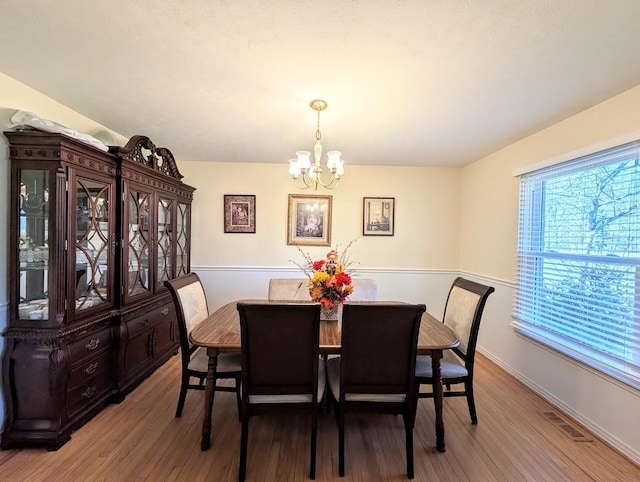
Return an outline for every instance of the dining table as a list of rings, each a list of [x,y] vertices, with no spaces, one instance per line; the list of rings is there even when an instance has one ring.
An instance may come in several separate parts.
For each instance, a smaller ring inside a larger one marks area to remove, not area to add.
[[[191,343],[206,348],[208,357],[208,368],[205,389],[205,403],[202,429],[201,450],[205,451],[209,449],[212,423],[212,411],[214,396],[214,388],[218,354],[222,352],[237,352],[241,350],[240,320],[237,305],[238,301],[268,303],[305,303],[298,301],[237,300],[225,304],[216,310],[194,327],[189,336]],[[417,351],[418,355],[427,355],[431,356],[433,379],[432,388],[434,395],[436,442],[436,447],[439,452],[446,452],[443,416],[443,388],[441,380],[440,363],[444,350],[455,348],[460,342],[455,332],[428,312],[424,312],[421,320]],[[341,346],[341,320],[320,320],[320,354],[325,355],[340,354]],[[402,303],[395,301],[376,301],[372,302],[355,302],[350,304],[377,304]]]

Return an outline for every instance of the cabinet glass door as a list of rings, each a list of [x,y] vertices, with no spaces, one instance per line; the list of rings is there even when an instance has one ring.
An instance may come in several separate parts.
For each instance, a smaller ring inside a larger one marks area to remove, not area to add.
[[[49,171],[43,170],[22,169],[18,171],[19,183],[19,224],[18,254],[17,258],[19,265],[18,298],[18,315],[20,319],[26,319],[37,320],[48,319],[49,313],[48,293],[49,271],[49,248],[48,244],[49,236]]]
[[[152,248],[151,237],[153,233],[150,229],[152,225],[150,207],[152,206],[150,193],[137,190],[129,189],[127,199],[128,206],[127,215],[128,236],[125,252],[125,284],[127,297],[135,296],[152,291],[151,279],[152,280],[150,252]]]
[[[76,282],[75,299],[75,306],[76,312],[111,302],[108,279],[108,267],[111,266],[112,246],[115,242],[115,232],[109,227],[114,221],[109,219],[110,213],[109,204],[112,194],[112,185],[108,183],[82,178],[79,175],[76,179],[76,230],[75,253],[75,278]]]
[[[188,273],[189,265],[188,255],[189,257],[188,245],[189,239],[188,235],[189,231],[190,208],[189,204],[179,203],[177,212],[176,225],[176,277],[182,276]]]
[[[164,281],[174,278],[173,251],[173,231],[174,225],[173,220],[174,200],[166,198],[160,198],[158,202],[157,223],[157,277],[156,282],[158,287],[163,286]]]

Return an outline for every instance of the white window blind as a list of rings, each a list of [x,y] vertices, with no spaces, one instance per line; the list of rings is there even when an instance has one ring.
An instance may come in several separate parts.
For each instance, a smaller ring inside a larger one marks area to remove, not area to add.
[[[640,386],[640,162],[640,142],[634,142],[530,173],[521,176],[518,236],[518,288],[514,310],[515,327],[519,332],[639,388]]]

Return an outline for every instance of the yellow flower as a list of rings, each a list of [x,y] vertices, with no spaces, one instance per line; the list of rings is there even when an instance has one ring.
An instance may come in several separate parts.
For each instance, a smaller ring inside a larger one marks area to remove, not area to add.
[[[312,286],[309,290],[310,295],[312,300],[314,301],[318,301],[323,297],[324,293],[324,288],[320,286]]]
[[[314,284],[325,283],[330,277],[330,276],[327,272],[321,271],[315,271],[313,275],[310,280],[310,282]]]

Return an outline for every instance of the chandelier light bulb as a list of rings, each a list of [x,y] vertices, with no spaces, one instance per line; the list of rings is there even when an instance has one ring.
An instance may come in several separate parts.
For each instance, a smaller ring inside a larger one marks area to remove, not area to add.
[[[308,151],[298,151],[296,152],[297,158],[297,162],[300,169],[303,172],[309,168],[311,164],[310,161],[310,152]]]
[[[293,178],[294,179],[298,179],[299,175],[300,177],[301,169],[297,159],[290,159],[289,162],[290,163],[289,168],[289,173]]]

